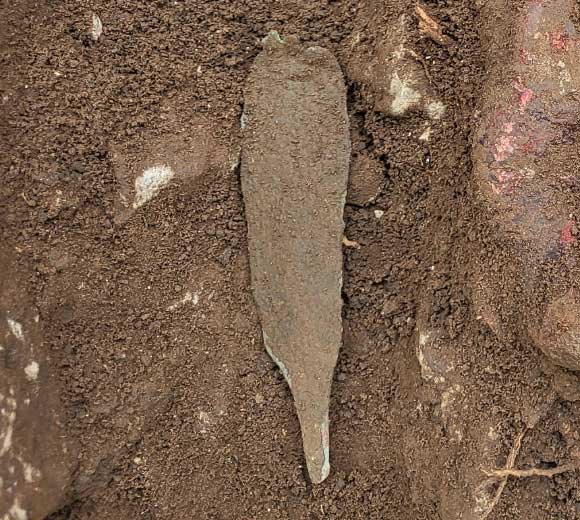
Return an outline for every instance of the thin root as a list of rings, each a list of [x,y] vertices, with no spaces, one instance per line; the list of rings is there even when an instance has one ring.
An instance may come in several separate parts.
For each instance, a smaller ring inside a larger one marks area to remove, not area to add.
[[[528,430],[526,427],[517,437],[507,459],[505,468],[494,470],[482,470],[490,479],[483,484],[485,486],[493,483],[499,480],[500,482],[495,495],[487,511],[482,515],[481,520],[485,520],[491,513],[498,503],[507,484],[509,477],[520,478],[525,478],[537,476],[552,478],[556,475],[576,470],[579,466],[572,464],[568,464],[553,468],[548,469],[534,468],[523,470],[514,469],[515,462],[521,449],[522,442]]]
[[[346,236],[343,235],[342,242],[342,243],[345,247],[359,249],[361,248],[360,244],[358,242],[349,240]]]
[[[445,45],[450,45],[453,41],[450,37],[444,35],[440,26],[433,18],[429,16],[421,4],[417,3],[415,6],[415,12],[419,19],[419,29],[422,33],[436,42]]]
[[[518,455],[520,451],[522,442],[527,432],[527,427],[517,437],[511,450],[506,462],[506,468],[502,471],[507,471],[512,470]],[[508,481],[509,475],[499,477],[501,480],[495,495],[487,511],[482,515],[481,520],[485,520],[491,513],[499,501],[506,486]]]
[[[484,473],[489,476],[498,479],[503,479],[508,477],[523,478],[538,476],[552,478],[556,475],[576,470],[579,466],[572,464],[569,464],[548,469],[537,468],[533,468],[525,470],[509,469],[501,469],[489,471],[484,470]]]

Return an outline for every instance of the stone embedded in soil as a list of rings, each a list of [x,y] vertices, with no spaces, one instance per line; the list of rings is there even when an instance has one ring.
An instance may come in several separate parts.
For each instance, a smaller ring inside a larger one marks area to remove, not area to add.
[[[239,155],[237,150],[227,150],[225,146],[213,136],[211,122],[201,118],[184,133],[176,109],[172,106],[163,110],[164,131],[160,132],[153,125],[134,138],[124,142],[117,142],[110,145],[112,160],[119,189],[115,207],[115,222],[123,224],[138,210],[142,210],[171,185],[179,186],[180,191],[188,191],[194,189],[198,179],[211,170],[230,171],[231,165]]]
[[[154,165],[145,169],[142,174],[137,177],[135,181],[135,196],[133,204],[134,209],[138,208],[155,197],[163,188],[167,186],[175,174],[169,166],[165,165]]]
[[[94,13],[92,13],[92,20],[91,37],[94,41],[98,41],[101,36],[103,31],[103,27],[102,22],[98,15]]]
[[[501,421],[499,412],[479,413],[475,416],[472,409],[467,403],[473,401],[473,381],[477,376],[474,372],[457,369],[464,363],[461,350],[454,348],[444,326],[434,326],[432,319],[436,305],[433,291],[428,290],[422,295],[417,314],[416,355],[426,393],[429,397],[429,402],[436,402],[440,404],[434,409],[433,418],[440,423],[447,439],[454,447],[454,451],[462,452],[466,445],[472,443],[475,454],[474,460],[478,461],[476,466],[468,465],[461,469],[464,487],[470,491],[466,494],[458,489],[452,490],[444,487],[439,498],[439,513],[442,519],[465,518],[472,520],[479,520],[492,503],[495,487],[482,485],[481,467],[494,467],[503,447],[502,443],[498,438],[496,427]]]
[[[70,482],[70,467],[67,463],[67,452],[60,424],[62,417],[58,404],[57,390],[52,379],[48,377],[49,368],[46,354],[43,349],[39,316],[26,296],[25,281],[29,277],[16,267],[16,259],[0,252],[0,519],[29,519],[44,518],[60,507],[67,487]]]
[[[415,112],[423,112],[427,118],[436,121],[444,116],[446,107],[437,97],[431,86],[420,57],[408,43],[411,39],[410,19],[402,14],[398,20],[382,32],[375,35],[376,41],[370,58],[357,51],[360,45],[352,46],[355,50],[353,57],[347,64],[350,77],[361,84],[363,92],[372,103],[377,111],[395,117],[407,116]]]
[[[248,226],[248,237],[253,290],[261,322],[265,347],[284,375],[292,391],[301,428],[308,471],[313,482],[318,483],[325,479],[329,471],[329,434],[328,413],[331,384],[342,336],[341,310],[343,210],[345,202],[350,153],[349,125],[346,109],[346,91],[340,67],[332,54],[324,48],[302,46],[292,37],[283,42],[276,34],[266,37],[264,51],[257,57],[245,89],[244,119],[241,179]]]
[[[498,226],[501,240],[511,248],[503,266],[483,265],[479,266],[477,304],[482,315],[501,336],[511,327],[528,336],[555,362],[571,369],[580,369],[580,297],[577,238],[572,231],[576,225],[575,215],[580,201],[570,187],[580,182],[577,169],[579,133],[574,127],[580,117],[580,103],[576,94],[580,88],[580,69],[579,38],[573,22],[575,3],[571,0],[528,0],[517,18],[517,36],[510,62],[498,65],[491,71],[483,102],[482,117],[473,148],[473,162],[479,197]],[[503,316],[515,315],[511,323],[505,323]],[[507,292],[507,298],[498,297]]]
[[[440,331],[427,328],[419,329],[416,352],[417,359],[421,368],[421,376],[424,381],[439,384],[445,383],[447,374],[452,368],[451,362],[447,359],[445,349],[445,344],[439,340]]]

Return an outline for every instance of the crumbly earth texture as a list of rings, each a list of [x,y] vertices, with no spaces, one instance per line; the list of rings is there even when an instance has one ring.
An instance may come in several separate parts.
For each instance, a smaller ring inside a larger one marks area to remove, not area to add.
[[[497,488],[480,469],[503,468],[518,435],[527,428],[515,469],[555,467],[579,459],[580,383],[577,374],[553,364],[517,330],[496,333],[474,303],[474,270],[484,263],[498,269],[514,258],[476,192],[472,150],[492,55],[507,59],[517,16],[502,17],[506,38],[493,38],[479,3],[466,0],[424,1],[424,7],[450,40],[436,42],[420,31],[413,3],[401,0],[211,1],[194,0],[24,1],[0,5],[0,144],[0,225],[2,254],[12,265],[24,296],[9,300],[27,310],[2,307],[2,316],[34,323],[36,369],[25,356],[13,370],[24,379],[36,373],[46,395],[51,394],[50,409],[58,423],[50,439],[70,476],[58,472],[58,500],[46,500],[45,512],[51,520],[204,518],[209,519],[478,519],[484,515]],[[251,290],[245,222],[239,175],[240,131],[244,84],[263,37],[270,31],[300,35],[306,45],[326,47],[335,55],[346,77],[353,168],[345,212],[346,236],[357,246],[344,248],[343,339],[331,395],[332,471],[322,485],[312,485],[306,477],[299,424],[287,383],[265,351]],[[572,471],[549,478],[510,479],[488,518],[573,519],[580,517],[578,473]],[[569,120],[555,139],[559,159],[570,153],[580,130]],[[503,317],[518,313],[502,293],[510,288],[490,277]],[[576,227],[566,228],[566,263],[577,257]],[[14,327],[5,321],[0,345],[18,345]],[[17,382],[10,402],[33,398],[24,382]],[[502,9],[523,9],[530,1],[497,2]],[[22,501],[7,506],[10,520],[25,510]],[[42,473],[45,462],[33,464],[28,450],[15,453]],[[555,45],[567,45],[572,29],[565,26]],[[566,201],[575,200],[577,185],[570,185]],[[564,162],[573,179],[577,162]],[[0,375],[9,364],[0,351]],[[15,416],[15,421],[34,421],[33,415]],[[404,48],[388,41],[395,34]],[[15,471],[26,480],[20,461]]]

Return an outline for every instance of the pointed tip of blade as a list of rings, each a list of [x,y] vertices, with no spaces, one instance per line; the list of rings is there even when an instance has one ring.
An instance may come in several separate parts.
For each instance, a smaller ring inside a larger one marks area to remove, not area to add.
[[[330,464],[327,458],[322,465],[314,464],[307,464],[309,476],[312,483],[315,484],[319,484],[323,482],[328,476],[330,472]]]
[[[261,41],[262,45],[265,50],[286,49],[294,49],[299,48],[300,44],[300,39],[295,35],[290,34],[283,38],[276,30],[271,30]]]
[[[284,45],[285,41],[276,30],[272,30],[263,38],[261,42],[264,47],[273,46]]]
[[[321,421],[313,421],[309,418],[300,416],[304,450],[309,476],[313,484],[318,484],[322,482],[328,477],[330,470],[329,443],[329,426],[328,411],[327,409]]]
[[[293,388],[292,381],[288,368],[281,359],[274,354],[268,344],[268,336],[263,332],[266,351],[279,368],[287,382],[293,395],[301,427],[303,442],[303,447],[309,476],[312,483],[317,484],[322,482],[328,477],[330,470],[329,445],[329,419],[328,414],[329,402],[328,391],[324,391],[325,396],[318,400],[304,402],[299,388]]]

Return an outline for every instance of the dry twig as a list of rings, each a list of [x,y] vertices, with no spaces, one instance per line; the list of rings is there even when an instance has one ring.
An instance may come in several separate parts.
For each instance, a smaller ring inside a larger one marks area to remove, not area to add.
[[[441,27],[438,22],[429,16],[421,4],[417,3],[415,6],[415,12],[419,19],[419,29],[422,33],[436,42],[444,45],[448,45],[452,43],[452,39],[449,37],[443,34]]]

